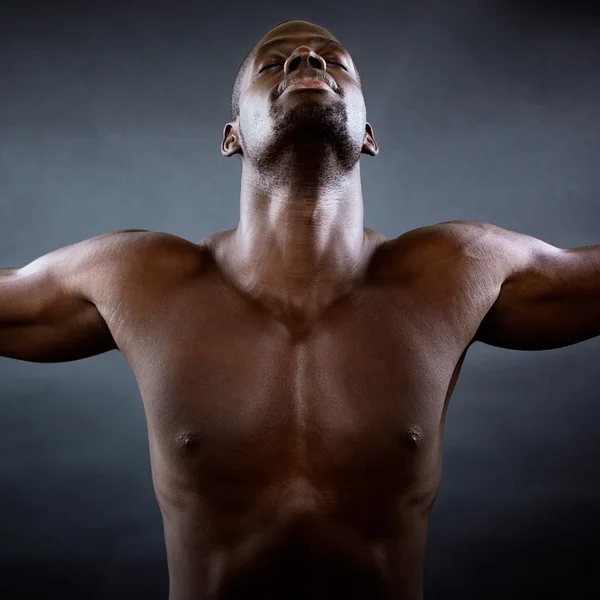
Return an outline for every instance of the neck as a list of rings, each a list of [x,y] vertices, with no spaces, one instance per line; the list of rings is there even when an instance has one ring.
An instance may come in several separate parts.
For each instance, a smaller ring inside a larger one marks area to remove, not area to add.
[[[300,313],[306,316],[317,313],[344,293],[359,275],[364,264],[367,246],[363,220],[363,205],[359,160],[350,170],[328,178],[324,177],[322,165],[298,165],[294,168],[286,168],[287,178],[257,171],[253,165],[243,163],[240,205],[240,221],[228,250],[228,262],[235,266],[236,280],[247,293],[258,299],[268,298],[270,307],[283,313]]]

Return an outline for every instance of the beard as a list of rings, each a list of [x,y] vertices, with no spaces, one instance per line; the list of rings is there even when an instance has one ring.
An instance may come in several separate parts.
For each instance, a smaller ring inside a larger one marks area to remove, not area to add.
[[[313,173],[331,177],[333,171],[346,172],[352,169],[360,157],[363,141],[363,137],[353,136],[348,124],[348,114],[346,106],[342,100],[327,103],[311,98],[306,98],[291,106],[272,104],[270,112],[271,128],[268,135],[262,139],[260,143],[254,144],[250,156],[246,155],[256,167],[258,171],[265,174],[285,171],[281,167],[290,168],[301,166],[309,168],[314,165]],[[330,164],[331,170],[323,169],[325,163]],[[243,136],[240,129],[240,134],[243,139],[251,136]]]

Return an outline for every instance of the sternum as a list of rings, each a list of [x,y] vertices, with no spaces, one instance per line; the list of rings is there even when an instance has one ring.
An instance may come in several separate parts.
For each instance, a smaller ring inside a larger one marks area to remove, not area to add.
[[[308,357],[307,349],[305,345],[299,345],[294,354],[294,360],[290,367],[292,376],[291,389],[292,393],[291,402],[292,406],[294,439],[293,442],[297,460],[299,461],[298,466],[302,468],[307,472],[310,468],[310,451],[307,434],[309,429],[309,421],[310,421],[308,400],[311,396],[310,391],[310,377],[307,371]]]

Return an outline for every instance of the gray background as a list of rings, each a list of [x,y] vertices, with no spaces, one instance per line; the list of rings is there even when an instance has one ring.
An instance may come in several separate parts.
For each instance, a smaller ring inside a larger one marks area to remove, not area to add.
[[[3,3],[0,24],[0,265],[18,267],[53,249],[117,228],[139,228],[170,232],[192,241],[238,225],[240,160],[224,160],[219,149],[235,72],[246,53],[270,28],[287,19],[303,18],[329,29],[350,51],[362,75],[368,117],[381,150],[378,157],[361,157],[366,225],[394,237],[412,228],[451,219],[481,220],[540,238],[561,248],[600,244],[600,9],[590,2],[472,1],[327,4],[323,2],[253,4],[237,0],[223,3],[180,2],[78,3]],[[442,487],[431,521],[426,570],[426,599],[587,598],[597,597],[596,550],[600,527],[598,464],[600,456],[600,338],[545,352],[517,352],[476,344],[470,350],[448,414]],[[4,598],[167,598],[167,572],[161,521],[152,486],[143,408],[132,373],[122,355],[115,351],[89,359],[62,364],[39,364],[0,358],[0,594]]]

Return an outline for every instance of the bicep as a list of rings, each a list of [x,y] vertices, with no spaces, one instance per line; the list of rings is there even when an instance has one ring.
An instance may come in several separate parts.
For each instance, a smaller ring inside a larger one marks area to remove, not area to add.
[[[497,298],[480,324],[474,340],[498,347],[522,350],[542,350],[563,347],[585,340],[600,334],[600,247],[594,246],[566,249],[558,248],[532,237],[500,229],[497,239],[492,241],[503,278]]]
[[[0,356],[34,362],[58,362],[71,361],[89,357],[118,348],[104,320],[94,305],[86,300],[63,302],[55,306],[56,310],[50,310],[45,318],[29,318],[17,323],[3,323],[0,327]]]
[[[53,251],[38,258],[22,268],[0,270],[0,356],[35,362],[58,362],[74,360],[91,356],[117,348],[110,331],[98,309],[85,292],[102,281],[102,265],[113,247],[111,240],[112,233],[85,240]]]

